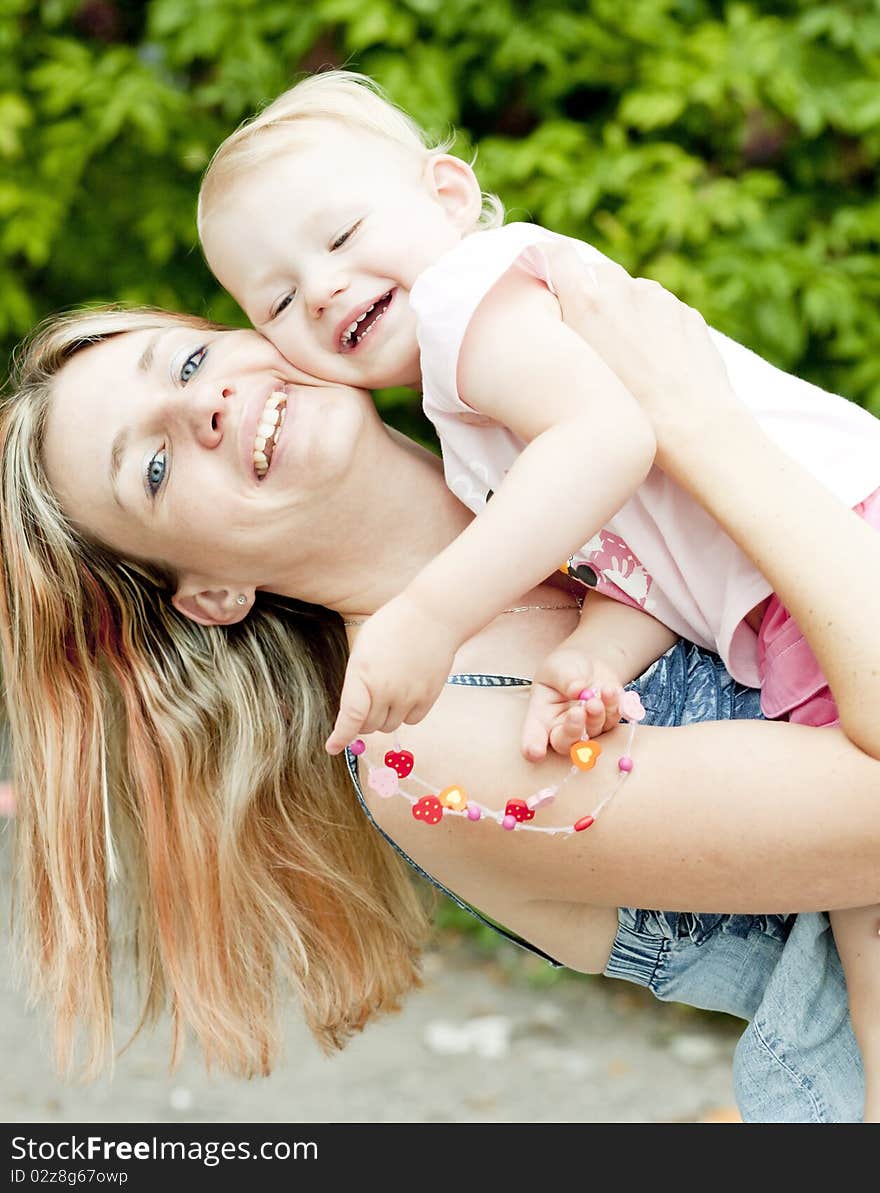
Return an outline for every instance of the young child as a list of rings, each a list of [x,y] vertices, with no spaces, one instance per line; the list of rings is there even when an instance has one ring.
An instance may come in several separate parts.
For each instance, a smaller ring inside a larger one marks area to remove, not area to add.
[[[351,657],[329,750],[336,753],[356,735],[421,720],[439,695],[458,646],[527,589],[559,569],[597,594],[585,601],[580,627],[539,671],[523,748],[532,758],[573,739],[571,702],[583,688],[599,689],[604,699],[588,703],[588,732],[615,721],[618,686],[638,674],[680,635],[719,652],[735,679],[761,688],[764,712],[817,724],[834,723],[837,710],[805,642],[759,572],[707,514],[655,466],[654,431],[635,399],[601,357],[561,321],[544,247],[561,238],[532,224],[501,225],[500,203],[482,195],[471,167],[438,148],[430,149],[414,124],[358,76],[333,71],[295,86],[222,145],[205,176],[198,222],[209,265],[257,327],[296,365],[322,378],[372,388],[397,385],[422,387],[425,410],[439,431],[448,485],[480,517],[362,628]],[[880,422],[847,401],[785,374],[731,340],[713,333],[734,390],[768,434],[860,515],[880,527]],[[876,1062],[864,1008],[880,1002],[880,950],[875,909],[835,915],[835,927],[871,1081],[867,1114],[880,1115],[880,1041]],[[586,262],[604,260],[587,245],[572,241]]]

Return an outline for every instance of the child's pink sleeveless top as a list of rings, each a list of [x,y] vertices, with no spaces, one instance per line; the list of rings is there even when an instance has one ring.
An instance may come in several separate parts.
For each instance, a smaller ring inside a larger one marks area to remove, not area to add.
[[[704,647],[717,650],[732,675],[743,684],[759,686],[756,635],[743,618],[771,592],[771,586],[707,513],[656,467],[626,505],[563,566],[590,587],[651,613],[675,632]],[[465,504],[478,514],[525,445],[506,427],[473,411],[458,395],[456,381],[459,352],[472,315],[491,287],[515,262],[553,289],[541,244],[553,239],[567,239],[587,261],[603,258],[593,247],[530,224],[517,223],[469,236],[419,277],[409,297],[418,322],[425,412],[436,427],[442,446],[447,485]],[[723,358],[735,392],[758,420],[765,432],[852,508],[880,486],[880,421],[850,402],[779,370],[739,344],[713,330],[712,337]],[[804,574],[804,584],[845,583],[845,577],[827,577],[822,574],[822,544],[817,542],[815,564]]]

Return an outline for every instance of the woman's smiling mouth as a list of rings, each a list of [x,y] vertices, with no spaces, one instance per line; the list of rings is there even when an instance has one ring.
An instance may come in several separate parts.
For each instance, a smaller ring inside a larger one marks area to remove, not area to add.
[[[268,472],[274,450],[286,415],[287,398],[283,391],[275,390],[268,398],[261,416],[254,440],[253,451],[253,467],[258,479],[262,480]]]

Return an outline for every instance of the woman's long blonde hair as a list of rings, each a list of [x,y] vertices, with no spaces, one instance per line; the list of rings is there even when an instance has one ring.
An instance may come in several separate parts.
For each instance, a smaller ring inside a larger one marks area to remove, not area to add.
[[[326,610],[260,594],[252,614],[232,628],[205,628],[178,614],[170,603],[175,578],[156,566],[122,559],[72,526],[52,493],[41,459],[52,379],[74,353],[116,334],[196,319],[159,311],[103,309],[58,318],[41,329],[18,355],[11,390],[0,406],[0,449],[2,453],[0,631],[17,800],[16,847],[16,950],[28,968],[31,991],[53,1014],[58,1065],[67,1072],[77,1059],[77,1027],[85,1028],[84,1070],[91,1077],[113,1056],[111,953],[129,946],[142,986],[141,1028],[168,1008],[174,1024],[173,1064],[188,1031],[201,1042],[207,1059],[243,1076],[269,1072],[279,1051],[279,996],[291,985],[303,1004],[307,1022],[326,1051],[340,1046],[374,1014],[393,1008],[418,979],[418,957],[428,931],[427,915],[402,861],[379,839],[357,802],[342,760],[324,753],[347,657],[340,618]]]

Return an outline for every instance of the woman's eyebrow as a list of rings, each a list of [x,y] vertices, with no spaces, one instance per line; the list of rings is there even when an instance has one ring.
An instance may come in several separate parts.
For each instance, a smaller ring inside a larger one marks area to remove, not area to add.
[[[148,373],[152,368],[156,347],[158,343],[166,333],[173,329],[163,328],[157,331],[151,338],[143,352],[137,364],[137,373]]]
[[[109,474],[110,485],[115,501],[121,508],[125,508],[118,493],[117,482],[127,438],[127,431],[123,429],[116,434],[111,448]],[[149,368],[149,362],[146,367]]]

